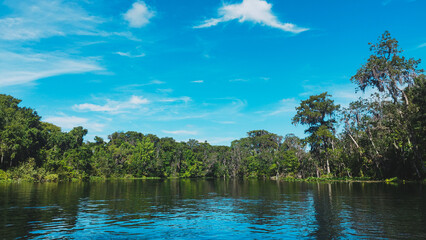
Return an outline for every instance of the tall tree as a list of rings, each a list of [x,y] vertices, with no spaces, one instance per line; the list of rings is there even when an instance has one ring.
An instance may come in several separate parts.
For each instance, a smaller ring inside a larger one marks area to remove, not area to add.
[[[421,61],[413,58],[407,59],[401,55],[402,51],[398,45],[398,41],[391,37],[390,33],[386,31],[379,39],[377,43],[371,45],[370,49],[373,53],[365,63],[350,80],[357,85],[360,90],[364,91],[368,86],[378,90],[384,97],[378,103],[381,107],[381,117],[376,125],[382,127],[389,133],[385,142],[390,143],[390,146],[384,146],[388,156],[384,160],[393,164],[387,164],[389,169],[397,169],[396,172],[388,171],[390,173],[398,175],[402,177],[414,177],[409,174],[413,172],[416,178],[420,178],[422,174],[422,157],[419,153],[423,147],[421,141],[417,136],[415,124],[410,120],[413,114],[413,106],[412,101],[416,101],[408,94],[413,93],[412,88],[417,87],[418,83],[417,79],[421,79],[423,69],[417,69]],[[393,101],[392,104],[385,99],[390,97]]]
[[[296,124],[306,125],[310,128],[304,131],[310,135],[305,139],[309,144],[311,148],[311,152],[316,161],[322,165],[322,169],[327,171],[327,174],[331,174],[329,156],[328,152],[334,148],[335,134],[335,129],[334,125],[336,124],[335,115],[336,111],[340,109],[340,105],[335,105],[333,100],[330,99],[331,95],[325,92],[318,95],[310,96],[310,98],[301,102],[300,106],[296,108],[297,112],[292,121],[293,124],[298,125]]]
[[[423,70],[417,68],[421,61],[413,58],[407,59],[403,56],[401,56],[402,50],[399,48],[397,39],[392,38],[389,32],[385,31],[375,44],[369,43],[371,45],[370,49],[373,53],[366,62],[350,80],[359,86],[357,87],[364,92],[367,87],[377,88],[381,92],[386,94],[392,98],[394,102],[398,102],[401,97],[404,103],[408,106],[409,100],[404,90],[405,87],[409,88],[414,85],[414,80]]]
[[[16,165],[30,158],[36,158],[38,152],[41,147],[42,143],[41,125],[40,118],[36,112],[29,108],[17,106],[20,104],[21,100],[12,97],[8,95],[0,94],[0,164],[5,168]]]
[[[424,173],[426,170],[426,123],[426,77],[423,73],[415,79],[415,84],[407,93],[412,103],[410,107],[410,121],[414,137],[414,141],[418,147],[416,153],[416,157],[423,160],[422,168]]]

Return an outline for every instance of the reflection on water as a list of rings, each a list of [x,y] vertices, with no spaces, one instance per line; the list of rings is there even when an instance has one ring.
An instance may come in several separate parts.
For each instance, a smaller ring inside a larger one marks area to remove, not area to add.
[[[389,185],[382,183],[301,183],[254,180],[249,181],[227,180],[125,180],[87,183],[0,184],[0,239],[23,238],[122,239],[134,238],[141,239],[209,239],[220,238],[257,239],[306,238],[311,239],[362,238],[394,238],[417,239],[426,238],[426,186],[419,184]]]

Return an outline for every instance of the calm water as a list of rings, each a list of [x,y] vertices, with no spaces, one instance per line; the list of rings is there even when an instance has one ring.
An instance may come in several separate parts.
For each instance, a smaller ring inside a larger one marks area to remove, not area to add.
[[[175,180],[124,180],[118,181],[87,183],[0,184],[0,238],[8,239],[19,238],[54,239],[58,238],[79,239],[256,239],[306,238],[311,239],[383,238],[388,239],[426,239],[426,186],[421,184],[410,184],[390,185],[383,183],[298,183],[269,181]]]

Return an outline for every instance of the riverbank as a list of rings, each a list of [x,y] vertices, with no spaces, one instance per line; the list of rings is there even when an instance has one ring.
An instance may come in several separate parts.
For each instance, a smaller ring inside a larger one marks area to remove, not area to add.
[[[106,177],[92,176],[84,179],[78,178],[72,178],[65,180],[60,180],[56,177],[52,177],[43,179],[28,178],[8,179],[0,179],[0,183],[10,183],[31,182],[35,183],[58,182],[98,182],[116,180],[149,180],[172,179],[222,179],[224,178],[205,177],[195,178],[173,177],[135,177],[127,175],[128,176],[112,177]],[[373,183],[391,183],[395,184],[402,183],[400,184],[411,183],[426,183],[426,179],[420,180],[408,180],[400,179],[396,177],[388,179],[374,179],[366,177],[355,177],[351,178],[347,177],[343,178],[331,177],[313,177],[303,178],[283,177],[279,178],[275,177],[271,177],[270,180],[286,182],[324,182],[322,183],[331,182],[350,182]],[[246,180],[261,179],[263,178],[242,178],[239,180]],[[267,177],[262,179],[268,179]],[[225,178],[228,179],[233,179],[231,178]]]

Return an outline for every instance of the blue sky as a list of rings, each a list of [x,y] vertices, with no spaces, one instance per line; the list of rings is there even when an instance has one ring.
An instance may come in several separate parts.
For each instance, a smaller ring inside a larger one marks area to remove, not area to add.
[[[274,0],[188,0],[184,1],[160,0],[131,1],[117,0],[92,0],[70,1],[48,0],[5,0],[0,6],[0,92],[22,99],[22,105],[36,109],[45,121],[54,123],[67,132],[74,126],[83,126],[89,130],[86,140],[92,140],[94,136],[106,137],[114,131],[136,131],[155,134],[161,137],[169,136],[179,140],[195,139],[212,143],[228,145],[232,140],[244,137],[249,130],[263,129],[282,135],[290,133],[303,137],[304,126],[292,126],[291,121],[298,103],[310,95],[328,91],[338,103],[344,106],[359,96],[349,79],[370,55],[368,42],[373,42],[387,29],[400,43],[406,56],[426,59],[426,0],[372,0],[328,1],[306,0],[296,1]]]

